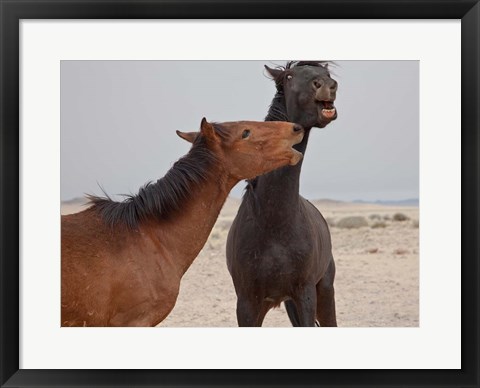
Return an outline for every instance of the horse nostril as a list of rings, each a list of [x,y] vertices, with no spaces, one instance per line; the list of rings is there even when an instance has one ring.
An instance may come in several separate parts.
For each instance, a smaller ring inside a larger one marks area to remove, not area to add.
[[[332,91],[336,91],[337,90],[337,86],[338,86],[337,82],[334,81],[331,85],[330,88]]]
[[[298,124],[294,124],[293,128],[294,132],[298,132],[303,130],[303,127],[302,126]]]
[[[316,81],[313,81],[313,84],[315,88],[320,89],[323,85],[324,84],[320,81],[318,80],[314,80]]]

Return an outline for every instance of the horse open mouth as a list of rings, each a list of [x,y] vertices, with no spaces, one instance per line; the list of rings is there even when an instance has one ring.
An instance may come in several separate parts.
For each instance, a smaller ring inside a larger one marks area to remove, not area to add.
[[[291,159],[290,160],[290,165],[295,165],[303,158],[303,154],[299,151],[295,149],[292,146],[292,150],[293,154]]]
[[[300,132],[298,132],[296,139],[294,139],[293,145],[295,145],[301,143],[304,137],[304,132],[303,130]]]
[[[290,165],[295,165],[303,158],[303,154],[300,151],[296,150],[293,146],[298,144],[301,143],[304,137],[304,133],[303,129],[300,133],[299,131],[298,134],[294,140],[292,145],[291,150],[293,154],[290,160]]]
[[[333,102],[329,101],[320,101],[319,106],[320,118],[330,121],[335,119],[337,115],[337,112]]]

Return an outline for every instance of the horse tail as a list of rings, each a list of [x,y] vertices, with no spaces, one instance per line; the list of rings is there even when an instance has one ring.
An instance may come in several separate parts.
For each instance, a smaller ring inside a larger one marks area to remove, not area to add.
[[[288,316],[290,321],[294,327],[299,327],[301,326],[299,320],[298,312],[295,303],[291,300],[286,300],[284,302],[287,313]],[[319,327],[320,325],[319,321],[315,319],[315,326]]]

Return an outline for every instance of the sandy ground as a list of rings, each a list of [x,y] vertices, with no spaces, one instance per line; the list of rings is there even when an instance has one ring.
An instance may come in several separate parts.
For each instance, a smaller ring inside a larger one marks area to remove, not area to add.
[[[332,225],[331,230],[334,256],[337,268],[335,281],[337,316],[338,325],[344,327],[403,327],[419,325],[419,263],[418,250],[419,242],[418,207],[396,207],[368,204],[349,203],[325,200],[313,202]],[[236,297],[232,282],[225,263],[225,247],[228,231],[237,211],[240,200],[229,197],[205,246],[182,280],[180,294],[175,307],[171,313],[159,326],[170,327],[228,327],[237,326],[235,310]],[[272,327],[291,327],[283,305],[279,308],[272,310],[267,314],[263,326]],[[346,229],[335,226],[343,217],[364,216],[370,225],[354,229]],[[62,215],[83,210],[80,203],[62,203]],[[394,213],[402,213],[410,219],[403,221],[393,221]],[[383,227],[372,227],[377,223],[383,223]]]

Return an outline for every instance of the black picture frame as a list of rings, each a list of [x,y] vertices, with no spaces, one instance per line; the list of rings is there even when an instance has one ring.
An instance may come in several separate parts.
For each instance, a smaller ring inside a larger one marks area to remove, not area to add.
[[[287,0],[269,1],[173,0],[97,0],[56,0],[0,0],[1,23],[1,74],[0,183],[1,311],[0,343],[1,348],[0,383],[2,387],[45,386],[177,386],[188,387],[235,386],[262,387],[266,386],[379,387],[479,387],[479,257],[478,247],[479,143],[479,71],[480,6],[478,0],[421,0],[415,1],[389,0]],[[461,19],[461,78],[462,96],[461,119],[462,170],[461,179],[462,201],[462,272],[461,277],[462,307],[462,366],[460,370],[29,370],[19,369],[19,136],[19,20],[24,19],[158,19],[316,19]]]

